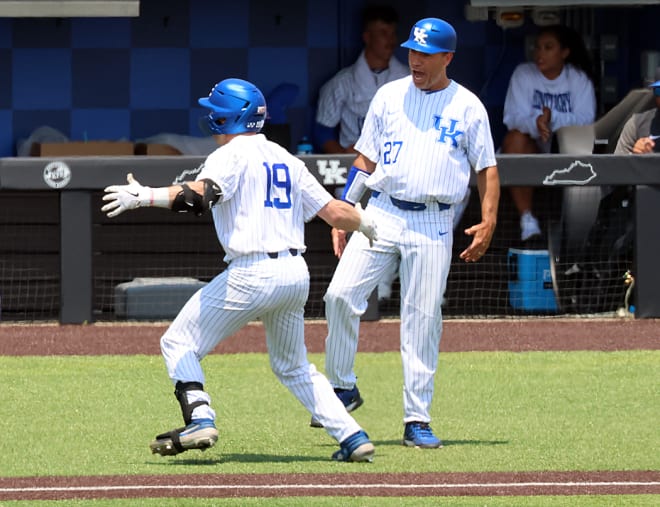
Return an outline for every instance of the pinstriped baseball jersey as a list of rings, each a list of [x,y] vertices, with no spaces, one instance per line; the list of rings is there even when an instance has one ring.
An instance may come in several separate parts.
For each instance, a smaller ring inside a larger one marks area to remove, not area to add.
[[[388,68],[379,72],[372,71],[368,66],[363,51],[357,61],[352,65],[341,70],[322,87],[319,93],[319,100],[316,117],[317,122],[327,127],[334,127],[340,124],[339,143],[345,148],[354,144],[358,138],[371,100],[379,87],[386,83],[400,78],[409,74],[409,68],[401,63],[393,56],[390,60]]]
[[[333,198],[308,170],[303,162],[275,143],[268,141],[263,134],[249,136],[239,136],[209,155],[197,179],[209,178],[219,185],[223,193],[222,198],[212,209],[217,236],[226,253],[226,263],[242,255],[253,253],[277,252],[292,249],[304,251],[304,224],[300,222],[300,215],[307,222]]]
[[[371,103],[360,138],[356,146],[357,150],[371,160],[377,162],[376,171],[367,179],[367,186],[374,190],[381,191],[399,199],[416,202],[429,202],[436,201],[451,204],[461,202],[469,182],[471,167],[478,172],[487,167],[496,165],[495,152],[487,113],[483,105],[474,94],[454,81],[444,90],[429,92],[418,89],[413,84],[410,76],[382,86]]]

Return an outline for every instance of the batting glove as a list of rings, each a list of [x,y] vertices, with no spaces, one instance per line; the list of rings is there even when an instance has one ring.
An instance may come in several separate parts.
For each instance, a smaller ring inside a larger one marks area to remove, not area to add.
[[[128,173],[127,177],[128,185],[114,185],[104,188],[106,193],[103,197],[103,201],[110,201],[106,205],[102,207],[102,211],[107,213],[107,217],[115,217],[127,210],[131,210],[139,207],[150,206],[153,200],[153,192],[151,188],[143,186],[133,177],[132,173]]]
[[[365,235],[369,240],[370,247],[373,247],[373,242],[378,239],[377,230],[376,224],[372,217],[367,214],[363,209],[359,201],[355,206],[355,208],[358,212],[360,214],[361,220],[358,231]]]

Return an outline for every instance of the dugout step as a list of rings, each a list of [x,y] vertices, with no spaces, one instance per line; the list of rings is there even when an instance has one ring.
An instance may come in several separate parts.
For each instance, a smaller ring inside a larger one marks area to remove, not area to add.
[[[115,317],[131,320],[149,320],[172,319],[176,316],[187,300],[198,290],[207,284],[192,277],[144,277],[136,278],[131,281],[118,284],[115,288],[114,299]]]

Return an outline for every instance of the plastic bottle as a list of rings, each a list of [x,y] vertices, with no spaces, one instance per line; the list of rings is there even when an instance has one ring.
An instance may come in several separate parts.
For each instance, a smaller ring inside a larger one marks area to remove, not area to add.
[[[297,155],[308,155],[313,153],[313,147],[307,136],[303,136],[297,146]]]

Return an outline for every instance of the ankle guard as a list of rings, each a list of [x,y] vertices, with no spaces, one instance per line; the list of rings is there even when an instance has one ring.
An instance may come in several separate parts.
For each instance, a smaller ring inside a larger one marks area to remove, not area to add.
[[[176,384],[174,394],[180,404],[184,421],[186,426],[190,424],[192,420],[192,414],[195,408],[202,405],[208,405],[207,401],[198,401],[191,403],[188,402],[186,393],[189,391],[203,391],[203,384],[196,382],[185,382],[178,381]]]

